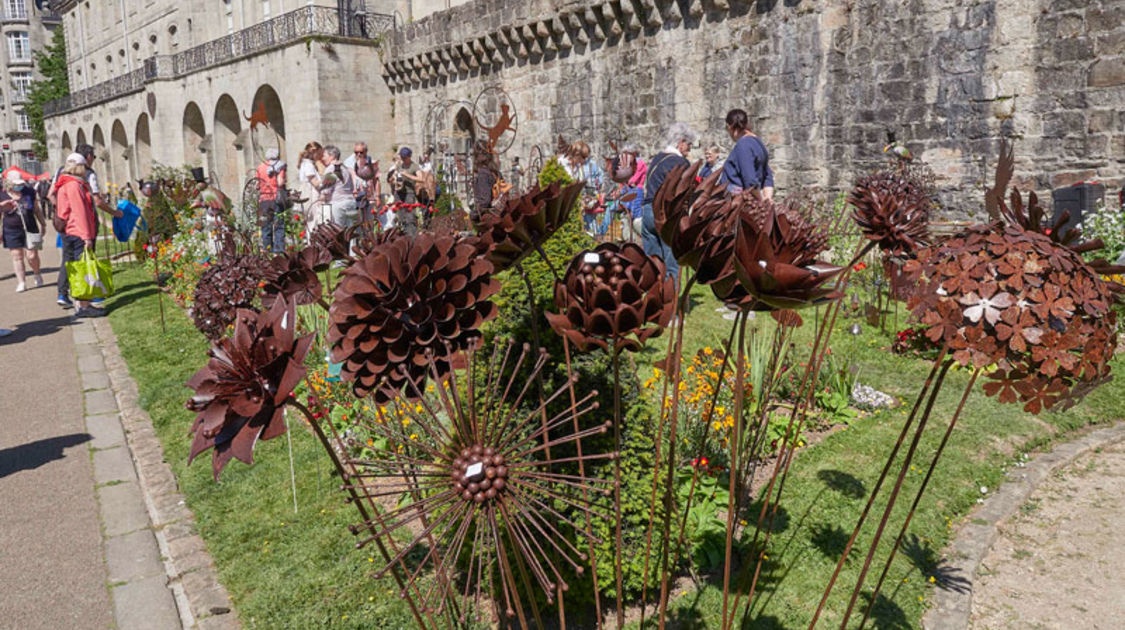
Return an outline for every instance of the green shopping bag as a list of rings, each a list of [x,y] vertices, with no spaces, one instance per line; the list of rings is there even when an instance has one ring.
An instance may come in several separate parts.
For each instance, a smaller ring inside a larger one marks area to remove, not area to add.
[[[89,300],[109,297],[114,293],[113,276],[111,264],[108,260],[98,260],[90,250],[86,250],[79,260],[66,263],[66,271],[69,284],[71,298],[79,300]]]

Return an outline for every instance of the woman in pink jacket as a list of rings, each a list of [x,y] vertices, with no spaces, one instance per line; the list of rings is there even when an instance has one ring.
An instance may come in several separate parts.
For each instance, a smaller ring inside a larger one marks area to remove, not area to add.
[[[75,153],[67,157],[66,165],[52,187],[52,193],[57,199],[57,216],[66,223],[62,241],[62,263],[58,276],[58,291],[61,299],[69,294],[69,284],[66,272],[66,263],[79,260],[87,249],[93,252],[97,231],[97,223],[94,211],[94,201],[86,179],[87,169],[85,157]],[[100,317],[106,315],[104,310],[91,306],[89,301],[76,300],[76,317]]]

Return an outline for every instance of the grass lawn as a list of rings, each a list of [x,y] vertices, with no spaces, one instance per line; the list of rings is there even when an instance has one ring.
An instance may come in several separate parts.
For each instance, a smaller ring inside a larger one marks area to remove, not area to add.
[[[161,333],[157,296],[149,275],[139,266],[122,266],[116,276],[119,292],[109,318],[172,466],[244,625],[249,628],[412,628],[407,607],[394,596],[393,580],[370,580],[379,563],[370,550],[356,551],[345,528],[356,516],[328,474],[329,462],[308,430],[291,431],[299,510],[294,514],[286,438],[260,443],[254,467],[232,462],[217,485],[212,479],[207,455],[190,467],[186,465],[192,414],[182,407],[190,392],[182,385],[205,361],[206,341],[168,298],[164,302],[168,333]],[[889,353],[890,337],[863,325],[864,333],[854,337],[844,332],[851,320],[838,322],[832,345],[834,356],[860,366],[859,380],[907,401],[907,407],[870,415],[801,452],[792,470],[771,550],[765,596],[759,600],[754,628],[804,628],[894,440],[930,364]],[[941,571],[940,553],[956,525],[975,504],[984,485],[991,492],[1022,453],[1061,439],[1088,425],[1117,420],[1125,407],[1125,386],[1111,382],[1069,412],[1034,417],[985,397],[977,385],[912,525],[912,533],[891,572],[869,628],[918,628],[930,590],[965,577]],[[919,469],[910,473],[895,517],[901,519],[969,375],[964,370],[950,373],[916,460]],[[678,627],[714,628],[721,604],[721,589],[705,579],[676,593],[671,610]],[[706,287],[696,288],[696,306],[688,321],[685,357],[704,345],[721,346],[731,329]],[[876,525],[871,522],[852,553],[820,628],[836,625]],[[665,336],[635,358],[644,376],[664,353]],[[798,351],[810,343],[813,313],[806,313],[806,325],[795,337]],[[881,550],[885,555],[901,521],[892,519]]]

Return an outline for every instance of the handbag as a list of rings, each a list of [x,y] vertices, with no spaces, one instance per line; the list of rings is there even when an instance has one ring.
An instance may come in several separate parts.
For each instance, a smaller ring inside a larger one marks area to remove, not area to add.
[[[99,260],[90,249],[86,249],[79,260],[66,263],[66,272],[69,283],[71,298],[79,300],[89,300],[110,297],[114,292],[113,274],[111,264],[108,260]]]
[[[39,250],[42,249],[43,243],[43,236],[42,232],[33,232],[28,230],[25,213],[20,209],[19,212],[24,228],[26,240],[27,249]]]

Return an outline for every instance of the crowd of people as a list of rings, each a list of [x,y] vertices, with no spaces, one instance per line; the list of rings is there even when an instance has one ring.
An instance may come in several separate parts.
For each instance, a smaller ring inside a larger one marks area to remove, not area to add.
[[[411,147],[399,147],[393,164],[384,175],[365,142],[356,142],[346,158],[337,146],[309,142],[301,153],[294,176],[276,149],[268,149],[254,174],[258,187],[258,216],[262,251],[278,253],[285,251],[289,217],[298,217],[307,239],[318,225],[331,221],[344,228],[365,220],[377,220],[382,230],[396,228],[411,236],[419,229],[419,210],[431,209],[440,191],[431,147],[416,161]],[[79,260],[86,251],[94,251],[99,227],[96,212],[121,217],[121,211],[109,205],[94,167],[94,147],[83,144],[70,154],[49,185],[39,189],[12,170],[0,190],[3,246],[11,252],[18,292],[43,285],[39,256],[48,222],[42,205],[44,195],[54,211],[51,220],[61,239],[62,263],[57,277],[58,305],[75,309],[75,317],[101,317],[106,313],[97,300],[71,300],[65,263]],[[657,233],[652,207],[658,189],[674,168],[687,165],[700,135],[687,124],[674,123],[663,133],[662,148],[645,160],[636,144],[626,144],[604,169],[583,140],[568,146],[557,156],[571,178],[584,181],[583,227],[596,238],[616,237],[640,243],[648,254],[661,258],[671,276],[679,274],[676,259]],[[734,108],[724,118],[731,146],[725,161],[717,143],[704,147],[700,179],[716,173],[733,193],[756,188],[764,199],[773,196],[774,183],[767,147],[751,129],[746,111]],[[470,217],[473,221],[504,198],[510,185],[505,182],[496,156],[484,140],[473,146]],[[191,172],[197,184],[194,205],[214,210],[215,220],[231,207],[228,199],[196,169]],[[140,181],[142,195],[149,197],[154,187],[153,182]],[[614,218],[620,218],[620,233],[614,229]]]

